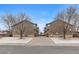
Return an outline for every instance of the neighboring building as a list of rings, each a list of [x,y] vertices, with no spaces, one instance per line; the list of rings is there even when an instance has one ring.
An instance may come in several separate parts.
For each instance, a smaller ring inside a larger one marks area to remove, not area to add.
[[[17,23],[12,26],[12,32],[13,36],[19,36],[20,34],[21,29],[23,31],[24,31],[23,37],[24,35],[25,37],[28,36],[34,36],[38,35],[38,33],[39,27],[38,29],[37,24],[35,24],[27,20],[23,20],[23,21]]]
[[[2,31],[0,31],[0,37],[4,37],[9,35],[6,34],[9,32],[6,30]]]
[[[44,34],[47,36],[63,36],[63,25],[64,23],[69,25],[69,28],[66,30],[68,30],[66,34],[72,36],[74,30],[75,31],[73,28],[73,25],[67,23],[67,22],[60,20],[56,20],[50,23],[46,24],[46,26],[44,30]]]

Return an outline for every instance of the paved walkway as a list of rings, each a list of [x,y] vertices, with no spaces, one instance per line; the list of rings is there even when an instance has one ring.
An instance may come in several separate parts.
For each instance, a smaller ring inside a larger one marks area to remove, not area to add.
[[[66,39],[54,37],[49,39],[53,39],[52,40],[55,44],[57,46],[79,46],[79,38],[70,38]]]
[[[0,38],[0,45],[25,45],[30,41],[34,38],[28,37],[23,37],[23,39],[21,39],[18,37],[2,37],[4,38]]]
[[[50,38],[46,37],[37,37],[35,38],[29,42],[28,41],[27,45],[32,46],[53,46],[54,44],[54,43]]]

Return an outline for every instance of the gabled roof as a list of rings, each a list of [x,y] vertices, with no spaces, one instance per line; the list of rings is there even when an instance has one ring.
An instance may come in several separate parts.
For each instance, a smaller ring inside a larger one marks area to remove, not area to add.
[[[23,22],[28,22],[34,25],[38,25],[34,23],[30,22],[32,21],[25,20],[23,20],[13,25],[12,27],[17,25]]]
[[[47,24],[48,25],[55,23],[53,22],[61,21],[62,22],[70,25],[73,26],[73,25],[66,22],[67,21],[60,20],[57,20],[53,21]]]

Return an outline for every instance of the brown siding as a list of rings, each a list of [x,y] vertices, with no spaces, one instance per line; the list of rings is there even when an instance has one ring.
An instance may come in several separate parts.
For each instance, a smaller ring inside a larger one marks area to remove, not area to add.
[[[19,29],[22,27],[22,28],[25,28],[24,36],[29,36],[30,35],[34,36],[36,32],[37,31],[35,31],[37,27],[33,24],[29,22],[23,21],[25,22],[22,22],[13,27],[13,31],[12,29],[13,33],[13,36],[19,35],[20,33]],[[23,23],[23,27],[22,26]]]
[[[50,25],[49,23],[47,27],[46,25],[45,31],[45,35],[49,35],[47,36],[54,35],[63,35],[63,22],[59,20],[55,20],[57,21],[51,23]],[[71,35],[72,33],[73,28],[72,25],[70,25],[68,30],[71,29],[71,31],[67,32],[67,35]]]

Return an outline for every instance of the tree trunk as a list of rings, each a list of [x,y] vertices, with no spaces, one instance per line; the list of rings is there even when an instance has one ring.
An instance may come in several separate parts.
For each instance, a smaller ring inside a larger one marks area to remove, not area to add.
[[[20,35],[20,39],[22,39],[23,35],[21,30]]]
[[[64,34],[63,32],[64,38],[65,40],[66,38],[66,30],[64,28]]]
[[[66,39],[66,36],[64,31],[64,39]]]
[[[13,37],[12,30],[10,32],[10,37]]]

